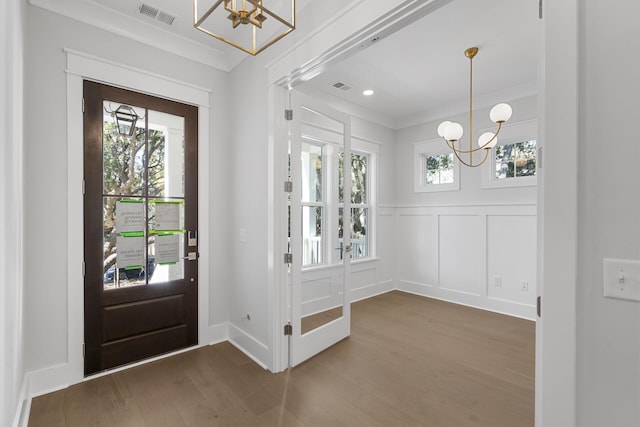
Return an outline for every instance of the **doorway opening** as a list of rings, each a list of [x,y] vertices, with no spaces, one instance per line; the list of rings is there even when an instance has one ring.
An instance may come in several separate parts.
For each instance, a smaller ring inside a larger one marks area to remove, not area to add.
[[[284,100],[287,91],[298,90],[305,84],[305,80],[309,78],[313,79],[323,75],[318,72],[330,68],[344,58],[350,58],[354,51],[361,48],[358,43],[371,39],[370,37],[380,33],[387,37],[397,29],[404,26],[398,21],[393,21],[389,26],[390,31],[379,30],[385,26],[378,21],[368,29],[372,32],[367,35],[364,31],[358,34],[359,40],[348,40],[354,44],[346,44],[336,51],[326,52],[316,59],[317,63],[313,61],[313,66],[298,69],[294,69],[287,74],[287,76],[275,81],[276,86],[275,88],[276,98],[280,97]],[[535,240],[536,233],[538,234],[536,223],[536,203],[537,195],[535,189],[531,194],[531,201],[527,202],[528,206],[526,209],[516,212],[517,216],[528,217],[525,221],[529,227],[533,223],[532,231],[527,236],[533,235]],[[532,284],[536,282],[535,276],[531,281],[526,280],[526,287],[529,293],[534,296],[527,304],[527,317],[532,320],[535,318],[535,301],[536,289]],[[534,92],[528,92],[529,95],[534,94],[537,88],[537,64],[533,62],[532,67],[533,79],[525,90],[528,91],[533,90]],[[444,219],[440,224],[445,228],[451,225],[447,230],[455,230],[455,224],[447,222],[449,218],[449,213],[442,215]],[[537,49],[538,42],[537,37],[537,26],[534,32],[533,49]],[[530,111],[535,115],[537,108],[534,101],[533,106],[529,106]],[[459,211],[454,214],[463,217],[468,214],[466,212],[460,213]],[[500,213],[490,212],[488,216],[500,216]],[[524,292],[525,286],[520,283],[519,291]],[[410,23],[417,18],[413,17],[404,22]],[[536,268],[534,259],[533,264],[534,276]],[[469,228],[473,230],[473,224],[469,223]],[[444,2],[444,4],[453,3],[460,3],[455,1],[453,2]],[[463,301],[462,303],[473,305],[472,303]],[[496,229],[501,225],[495,222]],[[534,11],[536,22],[537,16],[537,11]],[[480,267],[480,272],[487,270]],[[482,179],[478,176],[478,183]],[[437,137],[434,130],[434,138]],[[494,226],[493,222],[488,225]],[[535,252],[535,245],[532,250]],[[319,97],[317,92],[315,97]],[[458,111],[463,111],[463,107]],[[486,213],[483,218],[487,218]],[[433,238],[437,238],[436,234]],[[515,97],[522,96],[522,94]],[[346,83],[352,83],[352,81]]]

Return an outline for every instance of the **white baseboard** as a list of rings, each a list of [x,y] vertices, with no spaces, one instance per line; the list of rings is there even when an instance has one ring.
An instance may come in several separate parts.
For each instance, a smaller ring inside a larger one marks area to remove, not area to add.
[[[17,407],[15,412],[14,419],[12,426],[15,427],[27,427],[28,425],[31,402],[31,398],[28,394],[28,379],[26,374],[23,379],[22,385],[20,393]]]
[[[216,344],[222,342],[227,341],[229,337],[229,324],[226,322],[217,325],[209,326],[209,330],[208,330],[206,342],[210,345]]]
[[[394,290],[395,287],[392,279],[387,280],[365,286],[351,290],[351,303],[355,302],[373,297]]]
[[[481,296],[458,292],[430,285],[400,280],[397,286],[397,290],[413,294],[440,300],[507,315],[533,321],[535,321],[536,312],[536,308],[532,306]]]
[[[232,344],[259,365],[265,369],[269,369],[270,364],[269,361],[269,347],[246,332],[233,325],[234,324],[228,323],[229,331],[229,336],[228,340]]]
[[[70,377],[69,372],[69,364],[62,364],[36,371],[28,372],[26,376],[28,385],[28,394],[31,398],[63,389],[74,383]]]

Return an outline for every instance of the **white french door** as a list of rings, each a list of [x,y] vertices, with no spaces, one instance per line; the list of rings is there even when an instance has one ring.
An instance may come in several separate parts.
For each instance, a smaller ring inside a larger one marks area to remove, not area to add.
[[[292,257],[288,279],[291,291],[291,320],[292,330],[290,358],[290,365],[294,367],[350,335],[350,298],[349,294],[351,235],[351,132],[350,119],[347,115],[320,104],[298,92],[291,91],[291,102],[294,119],[290,122],[289,155],[289,174],[293,184],[289,205],[289,238]]]

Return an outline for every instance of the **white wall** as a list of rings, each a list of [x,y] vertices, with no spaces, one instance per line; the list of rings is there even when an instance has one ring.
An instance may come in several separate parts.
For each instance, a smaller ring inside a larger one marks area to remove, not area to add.
[[[11,0],[0,3],[0,61],[2,68],[0,83],[0,139],[0,205],[0,287],[0,425],[12,426],[20,414],[24,393],[23,385],[25,376],[24,353],[23,266],[22,238],[23,226],[22,216],[23,208],[23,172],[22,155],[24,142],[23,137],[23,65],[25,18],[25,2],[18,0]]]
[[[465,129],[464,142],[468,136],[468,128],[469,116],[467,111],[455,116],[448,117],[397,130],[396,138],[396,150],[395,205],[400,206],[411,206],[438,205],[449,206],[462,204],[466,205],[501,204],[528,204],[536,202],[536,187],[530,187],[495,189],[481,189],[481,167],[471,168],[460,165],[461,181],[460,191],[425,193],[414,192],[413,144],[438,139],[437,127],[442,120],[450,120],[460,122]],[[510,126],[537,118],[537,109],[536,96],[513,100],[503,100],[510,103],[513,109],[513,116],[504,126]],[[474,136],[478,137],[481,129],[492,129],[496,126],[489,119],[489,107],[474,109]]]
[[[636,51],[640,33],[637,19],[640,15],[640,3],[634,0],[580,2],[579,31],[579,180],[577,316],[577,426],[640,426],[640,303],[603,298],[602,258],[640,259],[640,196],[637,189],[640,178],[640,146],[635,135],[640,118],[640,87],[637,74],[640,58]]]
[[[67,229],[67,162],[66,55],[62,48],[69,48],[110,60],[122,65],[147,71],[211,90],[210,139],[199,143],[209,145],[210,184],[211,218],[200,218],[200,221],[211,221],[209,241],[217,243],[211,247],[210,258],[199,262],[208,262],[210,269],[210,325],[223,324],[227,318],[226,290],[229,274],[225,245],[228,216],[227,196],[228,116],[228,74],[61,16],[30,5],[27,10],[27,27],[25,77],[26,84],[25,108],[28,112],[25,130],[25,192],[28,196],[25,201],[25,251],[28,255],[25,260],[26,349],[25,358],[26,369],[33,372],[66,365],[69,359],[67,348],[68,312],[67,300],[68,282],[71,272],[67,271],[66,249],[69,236],[83,231],[80,225],[77,229]]]
[[[536,287],[536,187],[482,188],[482,167],[474,168],[460,166],[460,191],[414,193],[414,144],[437,138],[438,120],[398,130],[396,137],[395,187],[396,199],[396,282],[399,289],[419,294],[531,319],[534,318]],[[536,96],[509,101],[515,111],[508,125],[513,126],[536,118]],[[477,135],[483,127],[490,127],[487,107],[474,111],[474,131]],[[468,111],[458,117],[449,118],[468,126]],[[528,290],[522,291],[522,281],[528,282]],[[501,285],[494,283],[495,276],[500,276]]]

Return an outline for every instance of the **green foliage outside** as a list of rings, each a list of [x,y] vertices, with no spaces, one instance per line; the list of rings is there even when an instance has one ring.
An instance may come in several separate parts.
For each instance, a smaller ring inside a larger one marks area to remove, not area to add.
[[[426,184],[441,184],[453,182],[453,153],[445,154],[430,156],[426,156],[425,167],[425,180]]]
[[[527,176],[534,176],[536,173],[536,140],[526,141],[511,144],[507,144],[496,147],[496,178],[500,179]]]
[[[351,201],[352,205],[351,214],[351,240],[365,240],[367,236],[367,229],[368,209],[359,207],[357,205],[367,204],[367,168],[368,156],[354,153],[351,154]],[[338,154],[339,164],[339,203],[344,203],[344,152],[340,151]],[[362,249],[358,246],[353,247],[357,250],[352,253],[352,257],[366,256],[366,243]],[[343,234],[343,209],[339,208],[339,237],[342,238]]]
[[[115,129],[115,123],[106,120],[103,124],[103,139],[102,143],[103,159],[103,212],[104,218],[103,239],[103,267],[105,272],[116,262],[116,201],[122,198],[138,199],[144,197],[161,197],[164,190],[164,161],[165,137],[163,132],[155,130],[148,130],[148,143],[144,144],[147,136],[144,128],[137,128],[134,137],[129,138],[119,135]],[[146,172],[145,178],[145,165],[147,165]]]

